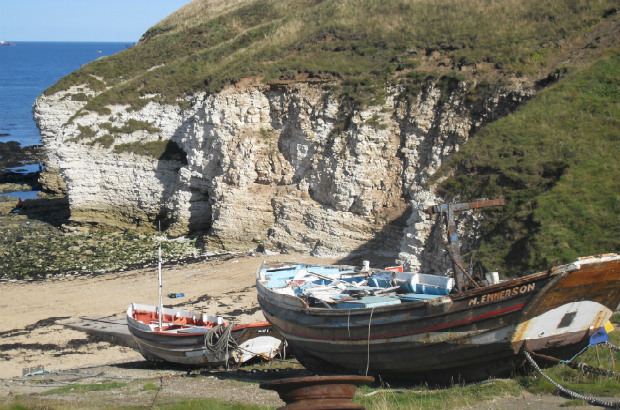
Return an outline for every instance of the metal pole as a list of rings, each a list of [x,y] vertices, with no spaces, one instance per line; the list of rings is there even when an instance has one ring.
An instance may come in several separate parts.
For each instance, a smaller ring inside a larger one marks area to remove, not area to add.
[[[162,272],[161,265],[162,267],[161,244],[161,227],[159,221],[159,230],[160,238],[158,238],[159,242],[158,253],[158,272],[159,294],[159,329],[161,332],[162,328],[163,304],[162,297]]]

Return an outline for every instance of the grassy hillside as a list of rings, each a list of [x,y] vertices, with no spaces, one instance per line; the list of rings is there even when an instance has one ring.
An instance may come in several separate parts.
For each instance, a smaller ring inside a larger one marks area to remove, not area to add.
[[[98,89],[115,86],[90,102],[88,108],[104,113],[109,102],[124,102],[139,107],[151,99],[174,102],[185,94],[200,91],[214,92],[244,77],[253,76],[262,78],[265,82],[295,79],[302,75],[314,78],[343,80],[336,91],[362,103],[378,96],[386,84],[405,83],[416,87],[427,75],[436,76],[458,73],[461,79],[484,78],[492,83],[506,75],[543,77],[556,68],[565,55],[564,46],[617,14],[617,2],[612,0],[508,0],[499,2],[490,0],[364,0],[240,0],[232,2],[221,0],[196,0],[149,30],[138,45],[109,58],[103,58],[79,70],[48,89],[48,94],[74,84],[87,83]]]
[[[429,78],[457,79],[468,83],[471,98],[483,98],[484,90],[499,87],[510,77],[548,88],[516,113],[484,128],[442,169],[441,176],[451,176],[439,185],[444,196],[461,201],[484,197],[506,197],[508,203],[503,212],[489,213],[481,248],[473,256],[486,267],[514,274],[570,260],[579,255],[620,250],[620,146],[619,142],[620,16],[617,0],[462,0],[195,0],[146,32],[139,44],[116,55],[89,64],[46,90],[47,94],[79,84],[106,91],[88,102],[86,109],[105,113],[109,103],[125,103],[137,108],[152,100],[180,104],[182,96],[198,91],[215,92],[248,76],[273,84],[294,80],[322,80],[344,99],[358,105],[381,101],[386,85],[400,84],[410,91],[411,99]]]
[[[547,267],[551,264],[573,260],[577,257],[620,250],[620,47],[589,66],[565,78],[554,86],[542,92],[519,111],[488,126],[466,144],[462,150],[443,168],[446,173],[456,169],[456,175],[440,184],[445,195],[469,199],[484,197],[504,197],[508,201],[503,213],[487,213],[491,219],[485,227],[488,234],[479,251],[475,252],[475,259],[490,268],[498,265],[515,274],[523,270]]]

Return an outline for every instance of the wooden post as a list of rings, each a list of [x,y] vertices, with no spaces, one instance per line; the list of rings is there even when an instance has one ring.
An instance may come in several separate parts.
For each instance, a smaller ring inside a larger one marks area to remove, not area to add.
[[[464,268],[460,250],[460,246],[454,212],[467,210],[493,206],[501,206],[505,204],[504,199],[497,199],[495,200],[482,200],[474,202],[455,204],[450,204],[434,205],[427,208],[428,213],[441,213],[446,215],[447,223],[448,242],[447,249],[454,265],[454,270],[455,288],[460,292],[464,291],[467,287],[475,287],[479,286],[473,280]]]

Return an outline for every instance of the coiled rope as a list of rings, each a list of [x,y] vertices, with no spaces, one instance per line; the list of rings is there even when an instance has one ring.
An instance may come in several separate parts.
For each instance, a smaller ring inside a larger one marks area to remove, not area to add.
[[[583,400],[592,405],[602,406],[607,408],[620,409],[620,402],[603,400],[583,395],[579,393],[573,391],[563,386],[556,382],[543,372],[527,351],[524,351],[524,354],[528,362],[544,377],[557,388],[562,392],[569,396],[574,398]]]
[[[228,367],[229,351],[237,348],[238,344],[231,335],[233,325],[220,324],[212,328],[205,334],[204,341],[204,345],[205,349],[219,358],[223,357]]]

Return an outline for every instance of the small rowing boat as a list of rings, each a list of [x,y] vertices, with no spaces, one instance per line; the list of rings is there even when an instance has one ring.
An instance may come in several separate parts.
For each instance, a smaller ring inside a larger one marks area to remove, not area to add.
[[[127,322],[129,331],[133,336],[143,357],[149,361],[170,363],[193,366],[216,366],[234,364],[241,364],[253,359],[261,359],[270,360],[280,353],[283,343],[282,339],[267,321],[245,324],[232,324],[219,317],[186,310],[163,308],[160,322],[159,308],[155,306],[131,303],[127,310]]]

